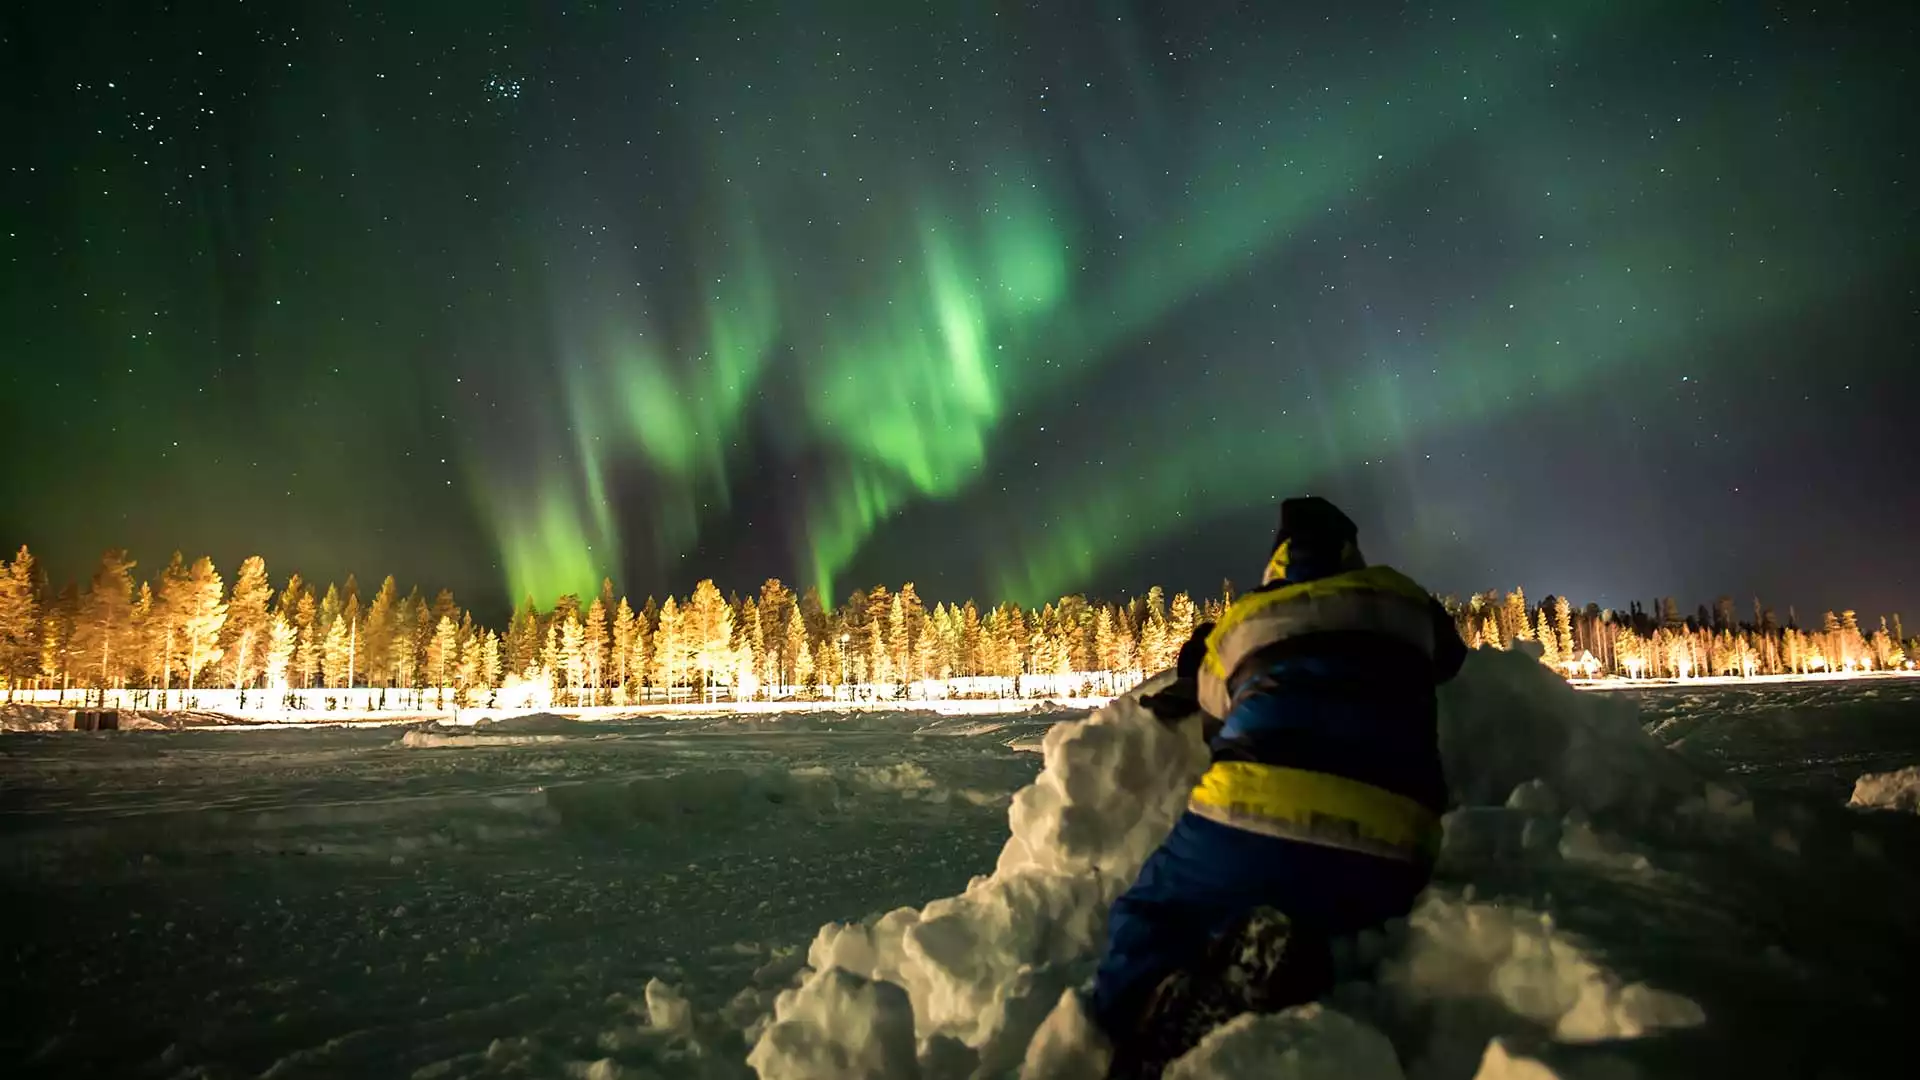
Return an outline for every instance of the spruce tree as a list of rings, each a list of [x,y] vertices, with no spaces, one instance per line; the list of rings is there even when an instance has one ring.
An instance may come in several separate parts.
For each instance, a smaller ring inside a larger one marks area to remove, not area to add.
[[[633,644],[635,616],[625,596],[618,600],[611,629],[611,636],[607,667],[607,679],[617,690],[619,702],[624,704],[630,702],[630,690],[628,681],[629,657]]]
[[[7,681],[9,702],[23,681],[32,678],[40,664],[41,613],[37,593],[34,559],[27,546],[22,545],[12,561],[6,565],[4,574],[0,574],[0,673]]]

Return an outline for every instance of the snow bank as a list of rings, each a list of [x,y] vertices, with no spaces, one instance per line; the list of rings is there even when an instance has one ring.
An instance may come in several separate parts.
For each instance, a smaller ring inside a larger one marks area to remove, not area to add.
[[[1044,737],[1044,772],[1011,801],[1008,838],[992,874],[976,878],[962,894],[860,923],[823,926],[794,987],[781,993],[749,1059],[763,1078],[830,1075],[925,1077],[1021,1075],[1056,1080],[1102,1075],[1107,1051],[1068,990],[1083,981],[1100,951],[1107,908],[1170,828],[1207,759],[1196,718],[1162,724],[1135,701],[1159,680],[1077,722],[1056,724]],[[1170,1071],[1168,1077],[1285,1076],[1398,1077],[1404,1060],[1415,1075],[1470,1075],[1476,1062],[1502,1076],[1522,1076],[1539,1063],[1494,1054],[1490,1038],[1545,1032],[1564,1042],[1623,1039],[1704,1022],[1704,1011],[1690,999],[1621,976],[1546,913],[1436,887],[1404,924],[1359,942],[1342,959],[1349,976],[1332,998],[1344,1011],[1316,1007],[1228,1023]],[[1710,838],[1750,825],[1753,810],[1736,791],[1708,784],[1641,730],[1631,700],[1577,693],[1526,653],[1479,650],[1442,696],[1441,748],[1460,809],[1448,816],[1441,869],[1465,874],[1483,865],[1573,865],[1611,874],[1648,875],[1655,867],[1622,828]],[[910,1061],[902,1041],[909,1026],[916,1045]]]
[[[1848,805],[1859,808],[1920,812],[1920,765],[1907,767],[1893,772],[1861,775],[1857,780]]]

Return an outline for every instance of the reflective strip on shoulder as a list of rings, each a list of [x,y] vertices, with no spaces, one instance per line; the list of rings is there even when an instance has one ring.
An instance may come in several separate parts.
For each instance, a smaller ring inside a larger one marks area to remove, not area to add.
[[[1429,594],[1413,580],[1386,566],[1376,566],[1276,589],[1250,593],[1237,600],[1218,621],[1208,638],[1203,673],[1224,681],[1247,655],[1266,645],[1303,634],[1332,630],[1369,630],[1405,640],[1431,655],[1435,647]]]
[[[1238,760],[1214,763],[1190,795],[1189,811],[1227,826],[1276,837],[1410,861],[1432,860],[1438,850],[1441,826],[1437,817],[1415,800],[1346,777]]]

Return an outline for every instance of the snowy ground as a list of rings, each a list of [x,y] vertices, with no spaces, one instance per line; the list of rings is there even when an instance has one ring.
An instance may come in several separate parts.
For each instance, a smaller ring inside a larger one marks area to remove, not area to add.
[[[484,724],[476,727],[27,734],[0,739],[0,865],[7,911],[0,993],[0,1066],[8,1076],[749,1076],[748,1054],[765,1074],[966,1076],[976,1068],[1068,1077],[1084,1058],[1068,1016],[1040,1019],[1084,968],[1103,902],[1166,821],[1150,804],[1183,783],[1184,744],[1119,706],[1047,736],[1046,780],[1031,748],[1063,716],[939,717],[898,713]],[[1325,1010],[1227,1034],[1187,1076],[1231,1075],[1222,1063],[1287,1031],[1341,1076],[1385,1075],[1382,1033],[1407,1077],[1496,1077],[1504,1054],[1535,1055],[1566,1076],[1865,1075],[1899,1049],[1920,995],[1909,976],[1920,956],[1920,816],[1845,808],[1856,777],[1920,762],[1920,686],[1911,681],[1579,694],[1537,681],[1519,657],[1479,656],[1449,705],[1449,769],[1473,809],[1451,819],[1443,879],[1411,924],[1375,943]],[[802,969],[831,962],[904,988]],[[1672,753],[1639,735],[1632,705]]]

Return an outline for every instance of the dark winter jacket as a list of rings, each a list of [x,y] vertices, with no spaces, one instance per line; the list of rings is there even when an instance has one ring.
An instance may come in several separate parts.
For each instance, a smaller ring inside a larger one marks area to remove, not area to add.
[[[1407,911],[1429,877],[1447,796],[1438,754],[1436,686],[1458,672],[1465,650],[1449,617],[1421,586],[1390,568],[1360,566],[1356,550],[1322,576],[1308,577],[1306,567],[1288,565],[1284,541],[1269,568],[1270,584],[1238,598],[1212,629],[1198,679],[1198,697],[1205,712],[1224,721],[1210,741],[1214,762],[1190,796],[1188,810],[1110,914],[1108,948],[1095,981],[1093,1017],[1112,1034],[1126,1030],[1158,979],[1202,951],[1208,938],[1255,906],[1273,906],[1325,935],[1349,934]]]

